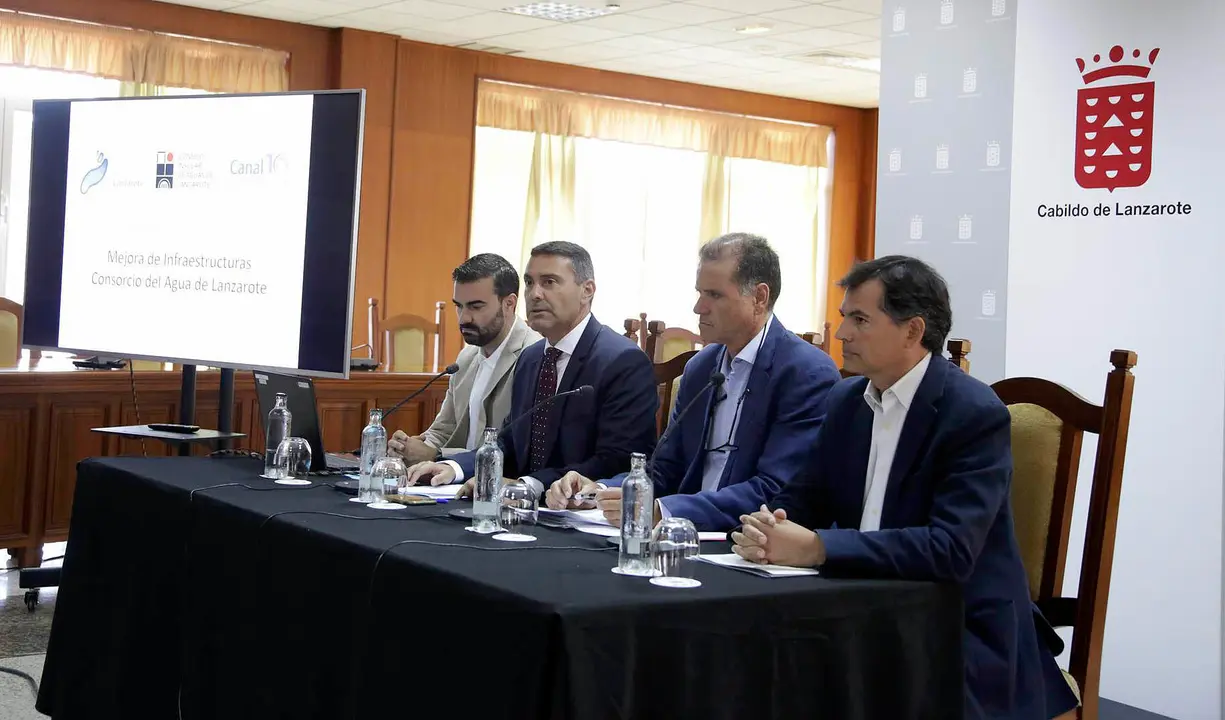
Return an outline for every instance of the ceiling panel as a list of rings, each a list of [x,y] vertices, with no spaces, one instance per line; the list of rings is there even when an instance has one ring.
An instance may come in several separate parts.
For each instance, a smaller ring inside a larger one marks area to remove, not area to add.
[[[617,0],[618,9],[598,17],[566,23],[504,11],[513,6],[527,4],[531,0],[164,0],[170,2],[329,27],[349,27],[395,34],[418,41],[447,45],[484,44],[505,48],[522,57],[827,102],[876,107],[880,77],[874,73],[842,68],[806,56],[820,50],[879,59],[881,0]],[[606,0],[567,0],[570,4],[596,10],[605,9]]]

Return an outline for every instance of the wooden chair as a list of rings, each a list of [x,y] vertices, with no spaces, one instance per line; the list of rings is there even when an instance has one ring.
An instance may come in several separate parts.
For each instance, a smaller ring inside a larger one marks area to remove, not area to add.
[[[951,339],[946,342],[946,347],[949,353],[949,359],[961,369],[968,374],[970,371],[970,362],[967,357],[971,350],[971,342],[967,339]],[[843,378],[853,377],[859,375],[844,368],[840,368],[840,372]]]
[[[683,328],[668,328],[663,321],[651,321],[648,325],[646,344],[644,350],[654,363],[660,363],[665,362],[684,353],[700,349],[703,345],[700,336]]]
[[[647,323],[647,314],[642,312],[638,318],[627,318],[624,322],[625,333],[622,334],[632,341],[645,351],[646,335],[645,330]]]
[[[378,300],[375,298],[368,298],[367,323],[368,328],[367,342],[363,344],[352,347],[350,352],[356,352],[364,350],[368,353],[367,358],[374,359],[380,358],[378,341],[379,335]]]
[[[660,398],[660,405],[657,415],[657,433],[661,435],[666,428],[679,390],[679,379],[683,373],[687,362],[697,354],[697,350],[688,350],[664,362],[658,362],[654,364],[654,372]]]
[[[1109,356],[1113,369],[1107,373],[1103,405],[1095,405],[1064,386],[1048,380],[1029,377],[1003,379],[992,386],[1012,415],[1012,449],[1013,459],[1012,498],[1015,531],[1028,577],[1031,596],[1053,627],[1073,627],[1069,669],[1066,673],[1082,701],[1076,717],[1095,720],[1098,716],[1101,658],[1123,470],[1135,377],[1131,373],[1137,362],[1136,352],[1115,349]],[[1085,431],[1098,435],[1077,598],[1061,597],[1082,441]]]
[[[827,354],[829,354],[831,333],[831,324],[827,321],[824,325],[824,333],[810,332],[796,333],[807,342],[818,347]]]
[[[0,367],[14,367],[20,364],[22,352],[22,338],[24,310],[23,305],[7,298],[0,297]]]
[[[384,353],[384,370],[392,372],[438,372],[439,368],[446,303],[440,301],[435,304],[434,318],[430,320],[411,314],[400,314],[382,321],[382,341]]]

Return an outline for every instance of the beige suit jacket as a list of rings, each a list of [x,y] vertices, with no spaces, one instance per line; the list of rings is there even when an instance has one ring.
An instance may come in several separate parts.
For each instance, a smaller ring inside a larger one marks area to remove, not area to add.
[[[440,449],[445,456],[471,449],[466,447],[470,425],[475,420],[469,417],[470,400],[478,366],[476,361],[481,350],[478,346],[466,345],[457,358],[458,371],[450,377],[448,389],[440,413],[421,437],[428,445]],[[514,322],[488,384],[475,421],[478,427],[499,427],[510,411],[514,369],[521,352],[542,338],[516,315]]]

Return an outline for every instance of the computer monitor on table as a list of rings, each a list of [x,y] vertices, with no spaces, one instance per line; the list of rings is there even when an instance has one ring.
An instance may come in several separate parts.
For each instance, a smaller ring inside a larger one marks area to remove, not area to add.
[[[311,449],[311,472],[334,474],[359,471],[359,460],[327,452],[324,447],[319,419],[315,389],[312,380],[308,378],[260,371],[253,371],[261,418],[265,419],[274,407],[277,393],[284,393],[287,398],[287,405],[292,417],[291,435],[305,439]]]

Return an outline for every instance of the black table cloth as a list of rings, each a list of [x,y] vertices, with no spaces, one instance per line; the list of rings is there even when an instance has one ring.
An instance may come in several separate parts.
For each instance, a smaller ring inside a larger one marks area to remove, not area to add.
[[[37,709],[56,718],[327,719],[435,716],[462,718],[666,718],[680,720],[713,718],[956,719],[962,714],[961,603],[958,588],[929,583],[811,578],[767,579],[702,563],[696,568],[700,589],[668,589],[612,573],[617,553],[603,537],[539,527],[535,544],[504,543],[465,531],[465,523],[446,517],[447,504],[377,512],[322,483],[300,488],[264,481],[254,460],[185,458],[90,459],[80,464],[70,535]],[[703,552],[728,552],[727,544],[703,543]]]

